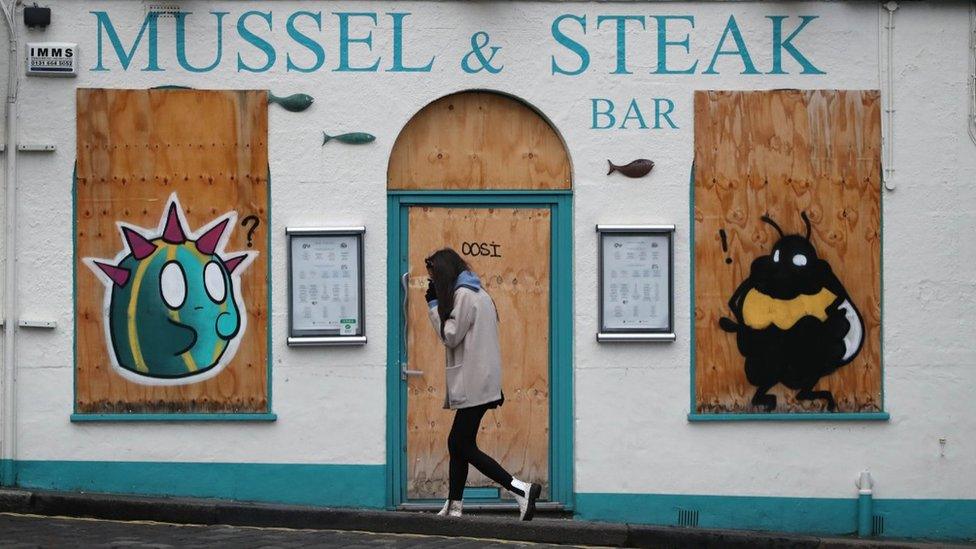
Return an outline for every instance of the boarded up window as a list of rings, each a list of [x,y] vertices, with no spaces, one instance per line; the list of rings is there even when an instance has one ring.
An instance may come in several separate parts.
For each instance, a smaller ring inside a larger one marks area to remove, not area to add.
[[[880,134],[879,94],[875,91],[792,91],[695,93],[694,244],[694,371],[696,413],[786,412],[872,412],[881,410],[880,296]]]
[[[268,216],[267,99],[265,91],[137,90],[78,89],[77,94],[77,156],[75,200],[75,322],[76,413],[113,413],[268,412]]]
[[[427,105],[411,119],[399,135],[392,151],[388,168],[388,190],[501,190],[506,189],[529,190],[566,190],[571,188],[570,162],[560,137],[549,123],[527,105],[511,97],[489,92],[463,92],[444,97]]]

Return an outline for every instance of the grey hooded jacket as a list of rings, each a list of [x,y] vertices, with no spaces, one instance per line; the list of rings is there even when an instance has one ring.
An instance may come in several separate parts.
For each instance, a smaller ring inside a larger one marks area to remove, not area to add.
[[[446,348],[446,388],[444,409],[456,409],[477,406],[501,399],[501,362],[498,329],[498,316],[492,299],[482,287],[477,276],[469,271],[463,271],[456,282],[453,309],[445,324],[444,335],[441,339]],[[441,323],[437,308],[437,299],[429,303],[429,316],[435,332],[441,338]]]

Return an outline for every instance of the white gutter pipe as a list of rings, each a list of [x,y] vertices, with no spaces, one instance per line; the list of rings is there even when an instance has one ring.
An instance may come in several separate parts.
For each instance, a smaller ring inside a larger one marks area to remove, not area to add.
[[[969,116],[967,122],[967,129],[970,137],[974,144],[976,144],[976,1],[974,1],[970,8],[970,49],[969,53],[970,57],[969,80],[970,95],[969,100]]]
[[[887,10],[886,41],[886,81],[887,102],[884,110],[887,134],[883,137],[883,185],[886,190],[891,191],[895,190],[894,143],[894,116],[895,110],[893,76],[894,36],[894,14],[898,7],[898,2],[890,0],[882,5]]]
[[[17,54],[17,39],[12,14],[14,2],[0,4],[8,32],[9,49],[6,110],[5,169],[5,261],[3,367],[2,386],[2,434],[0,438],[0,485],[15,485],[14,462],[16,456],[15,387],[15,335],[18,319],[16,303],[16,214],[17,210],[16,191],[17,127],[17,82],[20,65]]]

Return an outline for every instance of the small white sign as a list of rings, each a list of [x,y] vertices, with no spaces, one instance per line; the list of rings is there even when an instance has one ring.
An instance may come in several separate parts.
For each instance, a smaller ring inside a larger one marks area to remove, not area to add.
[[[602,329],[634,330],[665,330],[670,328],[670,312],[669,308],[670,290],[669,262],[671,254],[669,248],[670,235],[649,233],[643,234],[618,234],[608,233],[603,235],[603,325]]]
[[[296,331],[327,332],[340,335],[359,335],[359,325],[361,297],[360,248],[361,234],[296,234],[291,236],[291,261],[292,329]]]
[[[27,43],[27,66],[26,75],[31,76],[62,76],[73,77],[77,75],[78,57],[78,47],[76,43],[53,42]]]

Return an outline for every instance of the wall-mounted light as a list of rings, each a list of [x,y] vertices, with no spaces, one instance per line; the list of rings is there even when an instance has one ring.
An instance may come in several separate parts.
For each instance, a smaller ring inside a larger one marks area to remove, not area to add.
[[[39,7],[36,3],[32,6],[24,7],[24,24],[29,28],[39,28],[43,30],[50,24],[51,18],[51,9],[48,7]]]

